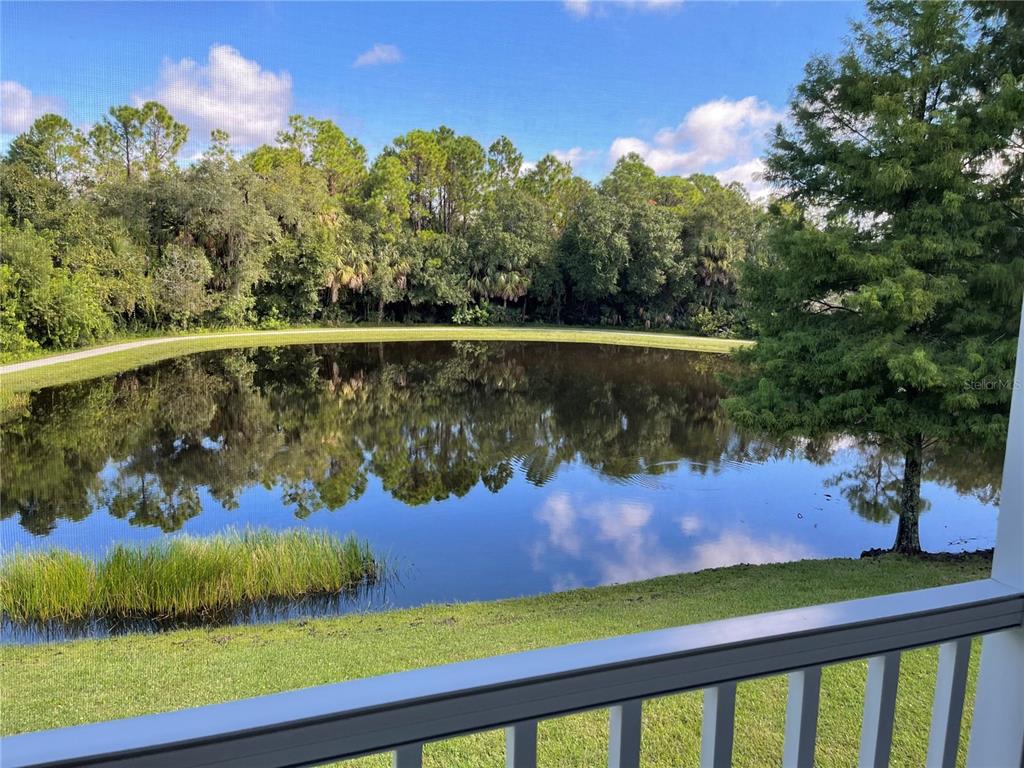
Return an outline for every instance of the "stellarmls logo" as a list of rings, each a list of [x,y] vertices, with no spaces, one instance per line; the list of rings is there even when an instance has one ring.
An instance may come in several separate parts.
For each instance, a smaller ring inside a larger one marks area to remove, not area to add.
[[[1016,382],[1012,379],[987,378],[987,377],[982,379],[965,381],[963,386],[965,390],[986,391],[1004,390],[1011,391],[1015,391],[1022,388],[1022,382]]]

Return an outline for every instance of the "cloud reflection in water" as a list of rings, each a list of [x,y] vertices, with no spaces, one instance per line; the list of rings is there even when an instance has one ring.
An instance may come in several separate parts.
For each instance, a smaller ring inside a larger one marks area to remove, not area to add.
[[[551,572],[553,590],[562,590],[596,582],[603,584],[630,582],[671,574],[739,564],[758,564],[795,561],[816,556],[812,547],[775,533],[760,539],[738,528],[711,532],[706,519],[690,514],[679,516],[657,515],[652,504],[637,500],[586,500],[579,495],[560,491],[549,495],[534,515],[544,536],[535,542],[531,552],[535,569]],[[553,568],[554,559],[562,560],[563,567]]]

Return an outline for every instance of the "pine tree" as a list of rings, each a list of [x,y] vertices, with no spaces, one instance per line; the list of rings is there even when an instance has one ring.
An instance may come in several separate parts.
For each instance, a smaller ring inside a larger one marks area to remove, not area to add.
[[[919,526],[921,469],[930,448],[940,441],[997,446],[1004,440],[1024,276],[1024,229],[1019,184],[1010,182],[1019,157],[1024,119],[1024,80],[1020,58],[993,47],[1005,37],[1006,13],[991,5],[981,13],[961,3],[869,2],[866,22],[856,24],[846,50],[836,59],[816,58],[809,63],[791,105],[791,123],[777,128],[765,175],[783,195],[773,206],[771,248],[748,269],[746,292],[761,337],[727,407],[740,423],[781,433],[820,434],[844,432],[898,446],[904,458],[899,524],[894,551],[920,552]]]

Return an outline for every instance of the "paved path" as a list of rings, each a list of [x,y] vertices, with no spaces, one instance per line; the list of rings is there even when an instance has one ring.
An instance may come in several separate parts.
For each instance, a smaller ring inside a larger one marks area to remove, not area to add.
[[[253,336],[254,332],[233,332],[235,333],[207,334],[196,336],[178,336],[153,338],[119,343],[73,352],[61,354],[0,366],[0,375],[12,373],[57,364],[64,363],[137,348],[168,343],[210,338],[229,338]],[[271,336],[283,334],[321,333],[328,332],[333,329],[295,329],[284,331],[262,331],[257,333],[262,336]]]

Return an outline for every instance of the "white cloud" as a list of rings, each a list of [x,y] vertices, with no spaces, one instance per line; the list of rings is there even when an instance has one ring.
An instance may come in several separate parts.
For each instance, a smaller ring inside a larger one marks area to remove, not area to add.
[[[600,153],[595,150],[585,150],[577,146],[566,150],[556,149],[550,153],[560,162],[567,163],[575,168],[580,164],[585,162],[595,157]]]
[[[612,7],[631,9],[656,10],[663,10],[673,8],[681,4],[683,0],[564,0],[563,5],[566,11],[578,18],[585,18],[591,15],[603,15],[606,10]]]
[[[536,513],[536,519],[547,526],[547,540],[536,545],[533,554],[536,563],[541,563],[550,552],[556,552],[584,562],[597,570],[600,583],[617,583],[640,580],[677,572],[683,569],[684,562],[678,555],[665,549],[655,528],[651,525],[654,509],[648,504],[630,501],[615,502],[599,501],[588,503],[559,492],[551,495]],[[556,575],[555,585],[570,580]],[[580,579],[573,573],[571,583],[578,584]]]
[[[360,54],[355,60],[353,64],[354,67],[359,67],[398,63],[403,59],[402,53],[396,45],[376,43],[368,50]]]
[[[59,102],[51,97],[34,95],[28,88],[13,80],[0,81],[0,130],[5,133],[15,134],[20,133],[29,128],[36,118],[46,113],[59,111],[60,107]]]
[[[233,46],[215,45],[210,48],[205,65],[188,58],[178,61],[164,60],[154,95],[177,117],[196,129],[204,132],[217,128],[227,131],[237,145],[250,146],[271,140],[285,125],[292,101],[292,80],[287,72],[276,73],[262,69],[257,62],[243,57]]]
[[[680,520],[680,529],[685,536],[692,536],[698,533],[702,530],[703,526],[702,520],[698,516],[692,515],[684,515]]]
[[[591,8],[590,0],[565,0],[564,6],[567,12],[574,16],[581,18],[588,16],[590,14]]]
[[[744,186],[751,198],[761,200],[767,197],[771,193],[771,188],[764,179],[765,166],[763,161],[759,158],[758,158],[729,167],[714,174],[719,181],[726,185],[735,182],[739,182]]]
[[[759,174],[763,172],[763,165],[757,156],[763,148],[765,138],[770,129],[784,118],[784,113],[753,96],[737,100],[720,99],[703,104],[689,111],[678,126],[660,129],[650,140],[633,137],[617,137],[611,144],[608,157],[612,163],[631,151],[637,153],[658,173],[690,174],[696,172],[714,173],[725,182],[737,180],[757,187]],[[767,191],[761,183],[762,193]]]

